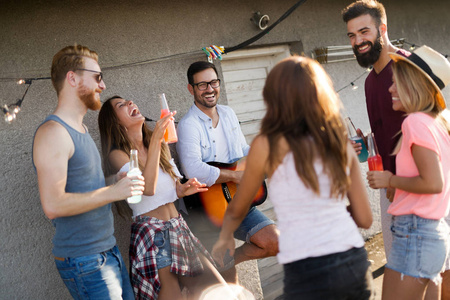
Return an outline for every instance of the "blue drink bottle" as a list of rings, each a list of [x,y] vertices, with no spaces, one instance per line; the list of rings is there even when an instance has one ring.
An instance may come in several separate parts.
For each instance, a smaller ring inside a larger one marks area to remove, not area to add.
[[[366,162],[368,158],[368,151],[362,137],[358,135],[356,129],[351,120],[348,116],[346,119],[346,122],[348,131],[348,135],[349,139],[361,144],[362,146],[361,152],[358,156],[359,161],[362,162]]]

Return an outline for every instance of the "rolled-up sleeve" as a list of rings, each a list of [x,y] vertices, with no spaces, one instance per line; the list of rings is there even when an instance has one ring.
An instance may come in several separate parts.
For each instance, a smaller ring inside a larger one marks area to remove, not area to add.
[[[214,185],[220,174],[220,169],[213,167],[202,161],[202,130],[200,122],[195,122],[189,118],[183,118],[179,123],[177,128],[178,140],[176,147],[182,171],[187,178],[195,178],[202,183],[204,183],[208,186]]]

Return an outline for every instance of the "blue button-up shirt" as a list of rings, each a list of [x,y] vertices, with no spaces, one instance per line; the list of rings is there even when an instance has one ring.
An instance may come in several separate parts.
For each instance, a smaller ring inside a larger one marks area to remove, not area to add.
[[[206,164],[206,162],[214,162],[216,153],[216,143],[213,142],[212,129],[212,119],[204,113],[194,104],[179,123],[177,128],[178,140],[176,147],[182,170],[184,174],[187,178],[191,178],[196,177],[200,182],[205,183],[209,186],[214,185],[220,174],[220,169]],[[250,147],[247,143],[241,129],[236,115],[230,107],[217,104],[216,108],[223,126],[225,136],[229,155],[228,159],[225,163],[232,163],[247,155]]]

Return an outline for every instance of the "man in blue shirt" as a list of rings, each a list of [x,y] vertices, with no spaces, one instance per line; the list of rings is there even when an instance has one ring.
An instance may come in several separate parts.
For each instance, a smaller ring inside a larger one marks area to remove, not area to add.
[[[220,80],[214,64],[203,61],[192,63],[188,70],[188,90],[194,97],[194,103],[188,112],[178,124],[178,136],[177,151],[183,173],[188,178],[196,177],[200,181],[208,186],[228,182],[240,183],[243,171],[224,170],[206,163],[211,162],[233,163],[246,156],[250,148],[242,132],[236,115],[230,107],[217,104],[220,93]],[[246,260],[257,259],[276,255],[278,251],[278,232],[273,222],[253,206],[235,234],[235,238],[245,242],[242,246],[236,249],[234,257],[224,262],[225,266],[222,270],[222,274],[228,282],[237,282],[235,265]],[[188,214],[185,218],[191,229],[209,251],[217,240],[221,229],[211,223],[201,207],[196,207],[187,201]]]

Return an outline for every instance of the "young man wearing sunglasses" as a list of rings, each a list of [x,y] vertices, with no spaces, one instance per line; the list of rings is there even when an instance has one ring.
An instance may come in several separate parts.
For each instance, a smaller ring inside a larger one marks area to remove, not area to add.
[[[45,214],[52,222],[56,229],[53,241],[53,253],[55,264],[73,299],[134,299],[133,293],[124,261],[116,245],[111,203],[129,197],[133,194],[142,194],[144,182],[142,177],[121,178],[116,184],[106,187],[99,152],[82,119],[88,110],[97,110],[101,107],[100,93],[106,88],[98,62],[98,54],[81,45],[64,47],[54,56],[51,71],[51,78],[58,97],[58,103],[54,112],[46,118],[36,131],[33,146],[33,160],[37,173],[41,203]],[[139,180],[132,183],[132,179]]]
[[[186,177],[195,178],[209,186],[229,182],[239,184],[243,171],[224,170],[206,163],[211,162],[232,163],[248,154],[249,147],[242,132],[236,115],[230,107],[217,104],[220,94],[220,80],[215,65],[204,61],[192,63],[187,72],[188,82],[187,88],[194,98],[194,104],[178,124],[178,136],[177,151],[182,169]],[[233,257],[228,257],[226,261],[219,262],[219,266],[225,265],[220,269],[227,282],[237,282],[235,265],[246,260],[257,259],[275,255],[278,251],[278,235],[275,223],[253,206],[235,234],[235,237],[245,242],[241,247],[237,248]],[[210,252],[220,233],[220,227],[213,224],[205,213],[203,207],[196,207],[187,200],[186,205],[188,212],[185,218],[191,229]]]

